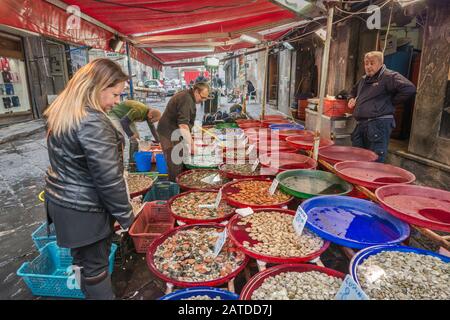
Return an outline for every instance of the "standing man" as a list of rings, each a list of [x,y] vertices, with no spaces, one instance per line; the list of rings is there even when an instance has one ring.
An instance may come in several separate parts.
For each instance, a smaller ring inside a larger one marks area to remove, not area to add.
[[[193,149],[193,139],[191,133],[196,116],[196,104],[206,101],[208,99],[210,88],[208,84],[200,82],[195,84],[191,89],[180,92],[174,95],[169,101],[166,108],[163,113],[158,125],[158,132],[163,152],[168,166],[169,180],[174,182],[177,175],[181,173],[183,168],[182,160],[184,154],[180,154],[178,148],[175,148],[182,140],[189,152]]]
[[[126,100],[114,106],[112,110],[108,114],[109,118],[116,128],[116,129],[120,131],[124,137],[127,136],[130,142],[126,139],[126,144],[130,143],[129,150],[129,163],[134,163],[133,156],[134,152],[138,150],[138,146],[139,134],[135,122],[137,121],[141,122],[146,121],[154,136],[154,127],[153,123],[157,122],[161,117],[161,112],[155,108],[151,108],[138,101],[132,100]],[[157,135],[154,139],[158,140]],[[128,148],[124,149],[128,151]]]
[[[416,92],[415,85],[397,72],[387,69],[384,63],[383,53],[379,51],[367,52],[364,58],[365,74],[353,88],[347,105],[351,109],[355,108],[353,115],[357,122],[357,126],[352,133],[351,137],[353,146],[372,150],[379,155],[377,162],[385,162],[391,132],[395,125],[394,115],[395,109],[394,105],[405,102],[414,96]]]

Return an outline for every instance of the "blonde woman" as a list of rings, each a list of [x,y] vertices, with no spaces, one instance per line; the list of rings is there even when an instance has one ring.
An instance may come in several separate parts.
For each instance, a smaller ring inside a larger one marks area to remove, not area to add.
[[[128,77],[116,63],[107,59],[97,59],[78,70],[62,92],[44,113],[47,120],[47,141],[50,165],[47,172],[45,189],[47,216],[49,224],[54,222],[58,246],[70,248],[73,259],[77,276],[80,276],[80,286],[87,299],[114,299],[109,272],[108,271],[108,258],[110,251],[114,222],[116,221],[125,229],[129,228],[133,221],[132,209],[129,202],[124,179],[122,158],[123,136],[115,128],[106,114],[120,99],[120,94]]]

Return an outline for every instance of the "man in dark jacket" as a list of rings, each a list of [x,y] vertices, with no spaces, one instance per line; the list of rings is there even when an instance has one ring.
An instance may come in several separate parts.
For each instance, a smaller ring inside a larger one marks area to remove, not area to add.
[[[206,101],[208,99],[210,88],[207,83],[196,83],[191,89],[180,92],[174,95],[169,101],[166,108],[163,113],[157,128],[163,152],[167,163],[169,179],[171,181],[175,181],[176,176],[182,172],[183,166],[182,162],[183,152],[179,153],[179,149],[175,148],[182,140],[184,142],[188,153],[193,147],[193,141],[191,133],[196,116],[196,104]]]
[[[379,155],[378,162],[384,162],[386,158],[390,135],[395,125],[394,115],[395,109],[394,105],[405,102],[414,96],[416,92],[415,85],[397,72],[387,69],[383,62],[383,53],[378,51],[373,51],[366,54],[364,58],[365,69],[366,75],[362,77],[354,87],[350,95],[350,99],[347,106],[352,109],[355,108],[353,115],[358,123],[351,136],[353,146],[372,150]]]

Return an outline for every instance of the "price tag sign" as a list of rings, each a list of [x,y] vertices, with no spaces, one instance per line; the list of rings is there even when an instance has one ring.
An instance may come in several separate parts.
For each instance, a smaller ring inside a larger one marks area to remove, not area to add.
[[[293,226],[298,236],[301,236],[305,225],[307,220],[307,215],[301,206],[299,206],[294,217],[293,222]]]
[[[338,292],[335,297],[335,300],[369,300],[369,298],[364,292],[361,288],[353,279],[350,275],[346,275],[346,276]]]
[[[252,166],[251,171],[254,172],[257,168],[260,162],[259,159],[256,159],[256,160]]]
[[[215,208],[215,204],[199,204],[198,207],[201,208],[213,209]]]
[[[210,175],[200,180],[203,182],[209,184],[213,184],[220,181],[220,177],[219,174],[214,174]]]
[[[273,183],[272,184],[269,189],[269,193],[270,195],[274,195],[275,192],[278,186],[279,182],[277,179],[274,179]]]
[[[227,237],[227,229],[225,228],[223,232],[220,233],[215,245],[214,250],[214,254],[213,252],[214,258],[216,258],[222,249],[226,241]]]
[[[236,209],[235,212],[241,216],[244,217],[248,216],[254,213],[254,211],[249,207],[245,208]]]
[[[219,190],[219,191],[216,198],[214,206],[217,209],[218,208],[222,199],[222,190]]]
[[[255,148],[255,144],[251,144],[248,148],[247,150],[247,154],[250,155]]]

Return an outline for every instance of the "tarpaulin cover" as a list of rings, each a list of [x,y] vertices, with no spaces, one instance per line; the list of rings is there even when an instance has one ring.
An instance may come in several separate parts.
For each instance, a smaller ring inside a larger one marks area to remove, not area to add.
[[[236,38],[241,34],[247,32],[255,32],[299,20],[295,14],[266,0],[226,0],[222,1],[212,0],[157,1],[139,0],[64,0],[67,4],[80,6],[82,12],[128,36],[133,36],[139,43],[144,36],[197,35],[202,35],[197,38],[190,38],[186,40],[171,40],[149,43],[153,47],[176,44],[181,45],[194,42],[200,46],[206,46],[214,42],[222,42]],[[196,52],[194,53],[184,53],[154,54],[164,62],[204,56],[209,54]],[[237,44],[222,47],[216,46],[215,53],[233,51],[243,48],[254,47],[251,43],[242,42]],[[277,33],[268,35],[265,39],[272,40],[289,30]],[[205,33],[214,33],[219,35],[205,38]],[[144,50],[151,50],[149,47]]]
[[[272,3],[268,0],[183,0],[160,1],[156,0],[63,0],[64,4],[78,6],[83,14],[91,17],[131,39],[135,45],[144,44],[151,47],[131,48],[131,56],[144,63],[160,69],[159,61],[147,53],[153,52],[151,48],[181,45],[194,42],[197,46],[215,46],[215,53],[235,51],[239,49],[254,47],[251,43],[235,41],[233,45],[220,45],[238,39],[241,34],[261,31],[300,21],[294,13]],[[0,23],[27,30],[73,43],[82,44],[110,51],[108,42],[115,35],[90,22],[81,19],[79,30],[67,30],[66,25],[72,14],[43,0],[26,1],[2,0],[0,10]],[[180,53],[152,54],[163,62],[205,56],[211,53]],[[265,35],[264,40],[274,40],[289,30],[277,29]],[[176,39],[148,39],[148,37],[163,36],[181,36]]]
[[[58,39],[62,41],[74,44],[87,45],[99,49],[110,51],[109,40],[115,36],[110,32],[104,29],[82,19],[74,20],[73,12],[68,12],[44,1],[36,1],[27,0],[23,1],[11,0],[2,0],[0,3],[0,23],[5,25],[33,32],[46,36]],[[130,48],[130,55],[135,59],[154,68],[161,70],[161,64],[142,49],[131,47]],[[69,28],[77,25],[78,22],[78,28]]]

